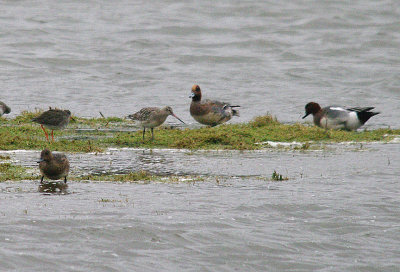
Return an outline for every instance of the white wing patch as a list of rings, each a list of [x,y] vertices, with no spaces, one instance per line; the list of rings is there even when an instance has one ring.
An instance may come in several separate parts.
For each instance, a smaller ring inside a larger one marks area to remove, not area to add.
[[[347,112],[347,110],[343,108],[339,107],[330,107],[330,110],[344,111]]]

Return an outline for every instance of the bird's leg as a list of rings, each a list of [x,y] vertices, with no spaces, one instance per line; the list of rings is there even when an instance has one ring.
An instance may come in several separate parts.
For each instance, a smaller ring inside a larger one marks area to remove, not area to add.
[[[67,182],[67,177],[65,176],[64,181],[65,185]]]
[[[52,138],[52,142],[54,142],[54,138],[53,131],[52,129],[51,134]]]
[[[151,128],[151,130],[152,138],[150,139],[154,140],[154,136],[153,131],[154,128]]]
[[[329,129],[328,131],[327,121],[329,120],[326,120],[325,125],[325,134],[326,134],[328,138],[330,138]]]
[[[41,125],[41,127],[45,134],[45,136],[48,142],[49,142],[48,134],[45,129],[43,125]]]
[[[40,183],[43,184],[44,175],[43,177],[42,175]]]
[[[145,138],[145,127],[143,127],[143,142]]]

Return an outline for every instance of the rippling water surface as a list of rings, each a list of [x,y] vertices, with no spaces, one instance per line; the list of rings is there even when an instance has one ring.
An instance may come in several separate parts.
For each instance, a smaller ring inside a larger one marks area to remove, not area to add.
[[[69,195],[45,195],[37,193],[37,182],[0,183],[0,270],[5,271],[348,271],[398,271],[400,266],[399,151],[399,143],[327,147],[319,151],[197,152],[158,150],[110,150],[103,154],[69,154],[73,174],[90,173],[120,173],[143,169],[160,174],[188,174],[206,177],[204,182],[132,184],[70,182]],[[284,122],[299,122],[306,102],[315,101],[322,105],[373,106],[382,113],[368,121],[366,128],[400,127],[400,6],[398,1],[305,1],[3,1],[0,5],[0,99],[12,107],[11,118],[22,111],[55,106],[69,109],[78,116],[99,116],[99,110],[107,116],[124,116],[146,106],[172,105],[176,114],[189,124],[194,122],[188,113],[190,87],[196,83],[202,87],[204,97],[220,99],[241,105],[241,116],[231,122],[244,122],[269,111]],[[8,153],[13,161],[36,170],[37,151]],[[273,182],[269,179],[274,170],[290,178],[287,182]]]
[[[145,169],[159,173],[190,174],[204,177],[205,181],[138,184],[102,183],[84,183],[70,182],[69,195],[45,195],[37,193],[38,182],[0,183],[0,202],[2,206],[0,228],[0,258],[3,268],[11,270],[84,271],[128,271],[132,269],[142,271],[174,271],[178,270],[201,271],[315,271],[397,271],[399,266],[399,187],[399,144],[348,145],[338,146],[328,150],[302,152],[274,151],[244,152],[233,151],[215,152],[198,152],[155,150],[112,150],[96,156],[88,154],[69,154],[73,174],[91,171],[113,173]],[[3,152],[25,166],[33,166],[40,152]],[[282,182],[274,182],[269,179],[274,169],[290,179]]]
[[[144,106],[172,105],[179,117],[193,122],[188,112],[190,88],[195,83],[200,84],[206,97],[223,99],[242,106],[242,117],[236,121],[246,121],[257,115],[269,112],[275,114],[281,121],[292,122],[299,121],[305,104],[313,99],[322,104],[340,104],[352,106],[375,106],[383,113],[369,122],[371,126],[400,126],[399,102],[400,92],[400,54],[400,7],[396,1],[355,1],[351,4],[346,1],[218,1],[88,1],[56,3],[52,1],[8,1],[2,3],[0,42],[0,78],[1,98],[12,106],[14,115],[25,109],[46,108],[50,105],[68,108],[79,116],[98,116],[98,110],[107,115],[124,116]]]

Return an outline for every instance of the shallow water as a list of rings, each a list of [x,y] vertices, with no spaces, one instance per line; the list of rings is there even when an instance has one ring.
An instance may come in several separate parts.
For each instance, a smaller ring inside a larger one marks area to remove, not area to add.
[[[242,106],[240,118],[235,118],[233,122],[247,121],[258,115],[270,112],[285,122],[300,122],[306,102],[317,101],[322,105],[335,104],[351,106],[375,106],[382,114],[371,119],[366,125],[374,127],[400,127],[400,78],[400,56],[398,52],[400,45],[400,9],[397,1],[376,2],[363,0],[350,3],[346,1],[217,1],[193,1],[135,2],[122,0],[108,3],[89,1],[55,3],[51,1],[12,1],[3,2],[0,22],[3,27],[0,31],[0,82],[1,96],[13,109],[12,116],[26,110],[56,106],[69,109],[78,116],[99,116],[99,110],[107,116],[125,116],[145,106],[170,105],[185,122],[194,122],[188,113],[190,88],[195,82],[202,87],[205,97],[225,100]]]
[[[399,255],[400,205],[398,184],[400,156],[400,143],[386,144],[331,145],[312,152],[269,150],[255,152],[111,149],[102,154],[67,154],[71,162],[71,174],[122,173],[139,170],[165,175],[194,175],[206,181],[171,183],[125,183],[69,182],[69,195],[38,194],[38,182],[0,182],[0,270],[5,271],[343,271],[398,271],[400,266]],[[77,116],[99,116],[99,111],[108,116],[125,116],[145,106],[172,106],[176,114],[191,126],[195,123],[188,113],[190,88],[195,83],[201,86],[205,97],[219,99],[242,105],[240,118],[235,118],[230,122],[244,122],[269,111],[284,122],[300,122],[305,104],[313,99],[322,105],[373,106],[382,113],[368,121],[366,128],[400,127],[400,7],[396,1],[200,1],[120,1],[108,2],[92,1],[3,1],[0,17],[0,99],[12,107],[11,118],[25,110],[55,106],[69,109]],[[8,153],[13,161],[37,172],[38,151],[0,152],[0,156]],[[269,181],[274,170],[290,179],[282,182]]]
[[[160,174],[188,174],[206,178],[202,181],[157,183],[70,182],[68,195],[47,195],[37,193],[38,182],[9,182],[0,184],[0,202],[2,206],[0,229],[0,261],[6,269],[42,269],[45,262],[47,271],[61,270],[74,271],[94,270],[99,271],[159,270],[220,271],[244,270],[257,271],[395,271],[399,266],[399,250],[400,206],[398,182],[399,170],[399,144],[332,145],[327,149],[306,152],[269,150],[253,152],[225,151],[190,151],[117,149],[101,154],[69,154],[73,174],[91,173],[121,173],[144,169]],[[14,162],[33,167],[40,152],[0,152],[9,155]],[[274,170],[288,177],[288,181],[276,182],[269,180]]]

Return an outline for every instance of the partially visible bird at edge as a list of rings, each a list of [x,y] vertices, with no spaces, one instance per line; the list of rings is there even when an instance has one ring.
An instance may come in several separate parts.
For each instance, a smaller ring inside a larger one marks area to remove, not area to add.
[[[2,116],[4,114],[9,114],[11,112],[11,108],[4,103],[5,102],[0,101],[0,116]]]

